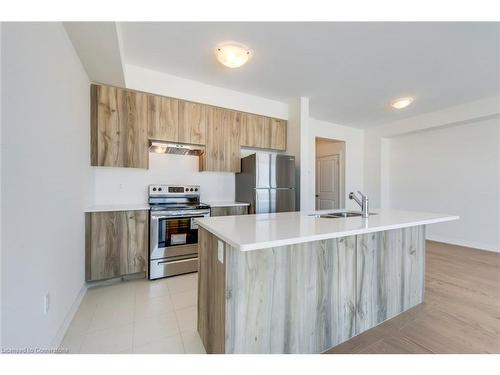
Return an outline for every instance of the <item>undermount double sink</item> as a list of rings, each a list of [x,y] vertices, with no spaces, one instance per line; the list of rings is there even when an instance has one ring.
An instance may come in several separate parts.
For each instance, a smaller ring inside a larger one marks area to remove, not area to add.
[[[358,217],[362,216],[362,213],[357,211],[340,211],[336,212],[320,214],[313,214],[309,216],[313,216],[317,218],[341,218]],[[370,217],[372,215],[377,215],[374,213],[369,213]]]

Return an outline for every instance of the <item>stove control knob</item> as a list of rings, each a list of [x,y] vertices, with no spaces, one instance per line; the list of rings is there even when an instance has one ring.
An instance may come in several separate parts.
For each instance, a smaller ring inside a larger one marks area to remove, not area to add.
[[[155,186],[152,190],[155,191],[157,190]]]
[[[196,191],[198,191],[198,188],[193,189]]]
[[[185,188],[186,193],[188,190],[189,192],[189,188]]]
[[[191,193],[193,190],[193,188],[190,188]]]
[[[160,187],[159,186],[158,191],[162,191],[162,188]]]

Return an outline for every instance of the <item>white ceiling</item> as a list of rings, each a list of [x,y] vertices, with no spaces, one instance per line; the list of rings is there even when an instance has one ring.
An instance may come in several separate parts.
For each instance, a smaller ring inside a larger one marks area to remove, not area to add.
[[[365,128],[414,116],[423,113],[491,96],[500,94],[500,23],[175,23],[169,22],[147,23],[120,23],[124,61],[128,63],[219,86],[282,101],[299,96],[310,97],[310,113],[315,118],[355,127]],[[214,58],[213,49],[218,42],[232,40],[246,44],[255,51],[252,60],[242,68],[231,70],[219,64]],[[407,109],[396,111],[389,107],[390,100],[403,96],[416,96],[414,104]]]

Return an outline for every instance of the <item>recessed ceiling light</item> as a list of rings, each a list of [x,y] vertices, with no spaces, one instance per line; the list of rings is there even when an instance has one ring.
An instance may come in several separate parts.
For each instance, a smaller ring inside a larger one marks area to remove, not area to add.
[[[247,47],[239,43],[235,42],[228,42],[218,45],[215,49],[215,53],[216,57],[220,63],[228,67],[233,68],[241,67],[243,65],[248,62],[252,54],[251,50]]]
[[[403,97],[405,98],[401,98],[394,100],[391,104],[391,106],[396,109],[401,109],[406,107],[410,105],[414,100],[414,98],[412,97]]]

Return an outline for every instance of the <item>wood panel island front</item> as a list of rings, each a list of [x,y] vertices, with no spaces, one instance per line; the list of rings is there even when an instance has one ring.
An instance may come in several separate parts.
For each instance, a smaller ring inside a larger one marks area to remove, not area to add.
[[[455,216],[416,212],[388,210],[379,210],[369,217],[323,218],[298,212],[220,217],[199,219],[198,331],[207,353],[321,353],[424,301],[425,249],[425,225],[459,219]]]

